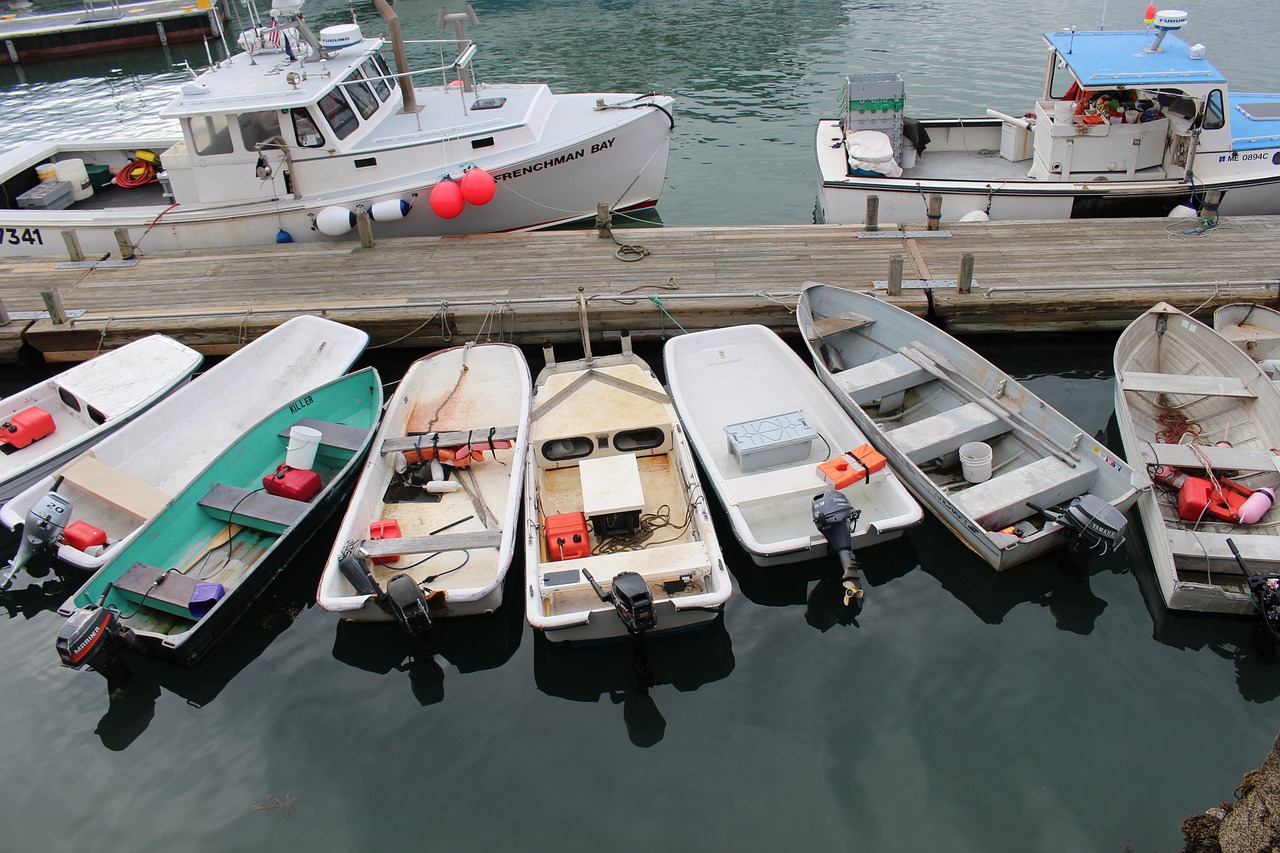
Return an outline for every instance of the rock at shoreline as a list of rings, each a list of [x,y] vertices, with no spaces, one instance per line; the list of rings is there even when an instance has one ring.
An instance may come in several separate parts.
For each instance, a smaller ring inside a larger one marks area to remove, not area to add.
[[[1236,793],[1237,800],[1209,809],[1202,814],[1189,817],[1182,822],[1181,828],[1186,840],[1181,853],[1260,853],[1264,851],[1280,851],[1280,736],[1261,767],[1247,773]]]

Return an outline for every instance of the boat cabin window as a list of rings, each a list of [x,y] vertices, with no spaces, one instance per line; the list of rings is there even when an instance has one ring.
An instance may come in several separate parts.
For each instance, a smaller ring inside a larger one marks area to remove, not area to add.
[[[562,438],[544,442],[541,448],[541,453],[546,460],[556,462],[586,457],[591,454],[594,448],[594,443],[590,438],[583,436]]]
[[[228,119],[226,115],[208,115],[190,118],[187,122],[193,148],[198,155],[203,156],[230,154],[233,150]]]
[[[1224,105],[1224,98],[1221,90],[1216,89],[1211,92],[1206,101],[1203,122],[1203,129],[1208,130],[1222,129],[1226,124]]]
[[[281,132],[279,114],[274,110],[240,114],[237,118],[244,146],[247,151],[255,151],[267,143],[279,143]]]
[[[350,135],[358,126],[359,122],[347,99],[339,88],[334,88],[321,97],[317,105],[329,124],[335,135],[339,139],[343,139]]]
[[[344,89],[362,118],[367,120],[377,111],[379,104],[369,87],[362,79],[357,69],[351,73],[343,84]]]
[[[387,79],[379,79],[387,76],[391,73],[385,61],[381,56],[376,55],[367,59],[360,67],[378,97],[382,101],[386,101],[390,95],[391,87]]]
[[[314,148],[324,147],[325,142],[324,136],[319,131],[316,124],[305,108],[296,108],[291,111],[291,115],[296,139],[301,147]]]

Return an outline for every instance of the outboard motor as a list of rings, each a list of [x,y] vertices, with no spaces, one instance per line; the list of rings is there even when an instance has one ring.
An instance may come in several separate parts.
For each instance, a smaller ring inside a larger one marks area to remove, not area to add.
[[[398,574],[389,580],[386,589],[392,612],[405,630],[414,638],[422,639],[428,636],[433,623],[428,608],[426,598],[418,584],[407,574]]]
[[[120,655],[121,646],[130,646],[136,641],[132,630],[122,625],[116,611],[95,605],[78,610],[70,616],[57,635],[56,648],[63,665],[78,671],[87,666],[102,675],[110,684],[126,672],[126,666]]]
[[[622,572],[613,578],[610,593],[606,594],[587,569],[583,569],[583,573],[602,602],[612,603],[620,619],[632,635],[641,635],[657,625],[657,617],[653,599],[647,584],[642,576],[634,572]]]
[[[8,589],[14,576],[34,558],[43,553],[52,554],[62,539],[63,531],[69,519],[72,508],[71,502],[55,492],[48,492],[38,500],[27,513],[24,523],[20,547],[8,566],[0,583],[0,592]]]
[[[1072,500],[1064,509],[1044,508],[1028,503],[1030,507],[1043,515],[1048,519],[1065,527],[1072,550],[1083,556],[1090,556],[1095,552],[1103,555],[1122,546],[1127,520],[1123,513],[1112,504],[1093,494],[1084,494]]]
[[[829,549],[840,559],[844,573],[841,583],[845,590],[844,603],[847,607],[853,599],[861,601],[865,594],[858,584],[857,562],[853,552],[852,535],[861,511],[854,509],[846,496],[837,490],[827,490],[812,499],[812,518],[819,532],[826,539]]]
[[[1260,574],[1252,571],[1245,561],[1231,538],[1226,538],[1226,542],[1246,578],[1248,588],[1252,601],[1262,618],[1265,631],[1273,642],[1280,644],[1280,573]]]

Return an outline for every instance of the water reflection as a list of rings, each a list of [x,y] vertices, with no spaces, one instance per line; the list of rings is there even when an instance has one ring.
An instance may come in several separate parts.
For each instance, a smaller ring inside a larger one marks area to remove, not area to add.
[[[126,749],[146,730],[155,715],[156,703],[163,691],[179,696],[190,706],[200,708],[212,702],[232,680],[255,660],[314,603],[316,568],[332,543],[321,535],[307,545],[235,624],[194,667],[181,667],[128,651],[121,652],[129,671],[116,683],[108,685],[108,708],[95,729],[103,745],[114,752]],[[82,677],[97,679],[96,675],[86,671]]]
[[[534,676],[537,689],[548,695],[581,702],[597,702],[606,697],[612,705],[621,705],[624,724],[631,742],[638,747],[648,747],[662,741],[667,723],[657,704],[665,686],[673,687],[680,692],[690,692],[706,684],[726,678],[733,671],[735,663],[729,636],[721,616],[708,625],[684,633],[638,640],[579,646],[552,643],[539,634],[534,641]]]
[[[1031,603],[1049,609],[1059,629],[1083,635],[1090,634],[1108,603],[1093,592],[1089,581],[1092,575],[1107,571],[1122,573],[1126,570],[1123,550],[1081,564],[1066,547],[1004,572],[997,572],[971,552],[932,515],[926,515],[925,522],[907,533],[920,559],[921,567],[985,623],[999,625],[1007,614],[1020,604]]]
[[[380,675],[388,675],[393,672],[407,674],[412,694],[419,703],[425,706],[442,702],[445,695],[445,673],[436,656],[446,661],[462,674],[500,667],[514,655],[526,630],[520,601],[522,569],[516,564],[508,574],[504,597],[506,603],[492,615],[436,622],[427,641],[413,638],[396,622],[364,623],[338,621],[333,649],[333,658],[352,667]]]

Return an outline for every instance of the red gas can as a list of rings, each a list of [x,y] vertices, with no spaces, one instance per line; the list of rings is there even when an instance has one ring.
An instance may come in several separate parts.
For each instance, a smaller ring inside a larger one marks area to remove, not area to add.
[[[310,470],[292,468],[285,464],[280,464],[274,473],[263,478],[264,489],[269,494],[301,501],[309,501],[320,492],[322,485],[318,474]]]
[[[94,546],[105,545],[107,540],[106,532],[82,520],[77,520],[66,527],[63,532],[63,542],[70,547],[83,552]]]
[[[545,524],[549,561],[583,558],[590,556],[590,549],[585,516],[583,512],[576,512],[545,517]]]
[[[31,407],[14,415],[0,426],[0,443],[7,445],[6,449],[21,449],[50,434],[56,429],[53,416],[38,407]]]
[[[369,526],[369,539],[395,539],[402,538],[402,532],[397,519],[385,519],[371,522]],[[388,564],[400,559],[399,555],[374,558],[373,562],[382,565]]]

